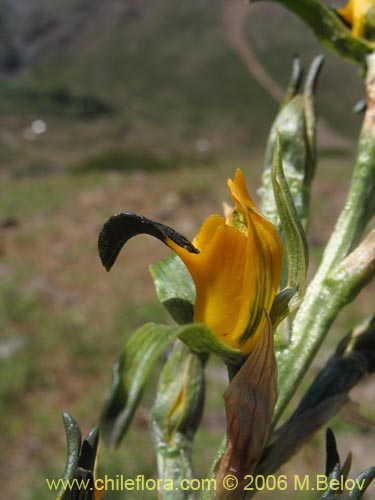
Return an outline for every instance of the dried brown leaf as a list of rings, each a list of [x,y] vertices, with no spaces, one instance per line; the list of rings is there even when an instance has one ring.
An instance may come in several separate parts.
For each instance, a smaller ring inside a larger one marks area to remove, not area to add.
[[[251,354],[230,383],[224,395],[227,423],[227,448],[219,462],[217,474],[218,485],[222,484],[221,479],[231,473],[239,480],[237,490],[231,492],[219,491],[218,497],[224,499],[229,495],[231,499],[241,498],[243,494],[244,476],[253,472],[261,456],[269,434],[273,413],[277,398],[277,371],[274,351],[272,326],[269,320],[263,333]]]

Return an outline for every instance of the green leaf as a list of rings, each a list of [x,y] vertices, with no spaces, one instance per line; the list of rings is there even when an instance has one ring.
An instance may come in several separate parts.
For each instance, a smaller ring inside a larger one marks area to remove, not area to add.
[[[72,478],[76,469],[78,465],[81,447],[81,434],[79,426],[70,414],[65,411],[62,416],[65,429],[67,444],[67,459],[66,466],[63,478],[65,480]]]
[[[291,76],[283,99],[280,105],[280,110],[288,103],[292,100],[292,98],[300,92],[301,84],[302,84],[303,72],[300,60],[297,54],[293,59],[293,63]]]
[[[189,272],[181,260],[177,255],[172,255],[150,266],[150,270],[156,289],[159,300],[178,324],[184,324],[193,322],[193,305],[195,302],[195,287]]]
[[[305,188],[308,193],[305,210],[301,212],[301,219],[306,219],[306,224],[301,223],[306,231],[309,208],[309,201],[311,184],[315,174],[317,160],[316,141],[316,130],[317,116],[315,102],[315,95],[319,76],[323,65],[324,59],[324,55],[318,55],[312,62],[310,66],[306,77],[303,92],[305,120],[305,129],[307,148],[308,150],[304,181]]]
[[[95,487],[94,478],[94,473],[96,465],[99,439],[99,432],[98,428],[94,428],[81,444],[81,434],[79,426],[71,416],[67,413],[63,413],[63,419],[67,441],[67,456],[66,467],[63,478],[64,485],[58,494],[57,500],[94,500],[94,491]],[[70,482],[70,485],[66,484],[66,482]]]
[[[316,164],[316,130],[315,91],[319,74],[322,67],[323,57],[318,55],[311,64],[305,82],[303,94],[300,90],[301,82],[301,70],[299,59],[295,57],[291,81],[283,102],[271,128],[266,148],[262,186],[259,192],[261,196],[261,210],[272,222],[281,233],[280,219],[274,197],[271,173],[273,166],[276,144],[279,136],[282,149],[283,170],[298,214],[303,228],[307,230],[309,216],[311,184],[314,176]]]
[[[201,420],[203,410],[205,389],[204,368],[207,356],[194,352],[187,346],[181,342],[176,342],[173,351],[164,367],[160,378],[157,396],[151,415],[151,428],[154,445],[156,452],[159,476],[163,480],[173,480],[176,485],[180,484],[182,479],[190,479],[194,478],[191,456],[193,438]],[[174,489],[170,491],[166,490],[162,493],[163,499],[186,500],[192,497],[192,492],[188,490],[178,490]]]
[[[316,36],[323,45],[347,59],[361,63],[365,63],[366,55],[374,51],[375,45],[361,38],[354,37],[351,32],[345,25],[338,15],[320,0],[272,0],[275,2],[283,5],[299,17],[312,29]],[[261,1],[259,0],[249,0],[252,1]]]
[[[104,408],[101,419],[101,430],[104,440],[109,447],[113,447],[119,444],[129,425],[142,395],[143,390],[152,366],[157,358],[174,339],[178,337],[193,350],[200,353],[212,353],[218,355],[228,364],[237,364],[244,359],[240,351],[229,347],[222,343],[212,331],[205,325],[195,323],[184,326],[178,326],[174,327],[149,323],[137,330],[128,341],[119,357],[114,369],[112,388]]]
[[[348,497],[351,500],[358,500],[362,498],[366,490],[375,477],[375,466],[374,466],[365,470],[365,471],[358,475],[356,479],[357,487],[350,491]],[[358,487],[358,484],[360,484],[361,488]]]
[[[288,314],[298,306],[304,294],[305,288],[308,263],[308,246],[305,234],[303,229],[290,192],[283,170],[280,141],[278,137],[276,142],[272,174],[272,178],[276,203],[280,217],[287,253],[287,285],[288,293],[282,292],[275,300],[275,307],[271,313],[272,320],[278,323]],[[276,306],[278,311],[278,317],[275,317]],[[289,293],[295,289],[295,294]],[[280,300],[283,307],[284,308],[280,308]]]
[[[270,318],[273,325],[277,326],[284,317],[288,315],[291,309],[290,305],[296,296],[298,292],[296,288],[292,288],[286,287],[277,294],[276,296],[270,312]],[[288,339],[280,339],[278,338],[274,340],[276,344],[279,348],[279,341],[281,341],[281,346],[288,342]]]
[[[169,327],[152,323],[149,323],[136,330],[124,347],[114,368],[112,387],[101,417],[101,431],[105,442],[110,448],[118,445],[125,433],[133,417],[152,366],[158,357],[176,336],[176,331]]]

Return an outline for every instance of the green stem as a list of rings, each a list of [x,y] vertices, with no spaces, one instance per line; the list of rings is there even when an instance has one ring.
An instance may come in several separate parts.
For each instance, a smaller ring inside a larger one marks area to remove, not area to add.
[[[278,353],[277,358],[279,374],[279,398],[275,412],[274,423],[275,425],[293,395],[299,383],[317,352],[331,324],[347,301],[354,283],[349,280],[340,287],[330,279],[335,268],[358,243],[369,221],[375,213],[375,53],[368,57],[368,71],[366,83],[368,104],[360,137],[358,149],[358,154],[346,203],[324,253],[321,265],[315,277],[307,289],[305,298],[294,320],[292,330],[292,339],[288,348]]]

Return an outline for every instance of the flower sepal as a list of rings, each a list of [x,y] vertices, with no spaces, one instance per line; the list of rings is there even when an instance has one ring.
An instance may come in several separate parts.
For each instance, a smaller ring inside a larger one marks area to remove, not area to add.
[[[287,252],[285,286],[276,296],[270,314],[274,327],[299,306],[304,295],[306,284],[306,279],[309,257],[307,240],[286,179],[283,168],[282,150],[279,135],[277,135],[274,153],[272,172],[272,180],[276,204],[279,213],[283,235]]]
[[[239,349],[233,348],[221,341],[218,337],[210,328],[203,324],[197,323],[192,324],[181,327],[177,332],[178,338],[187,345],[194,351],[201,353],[213,354],[219,357],[224,361],[226,365],[236,367],[240,366],[247,356]]]
[[[173,254],[149,266],[157,294],[159,300],[177,324],[193,323],[195,296],[195,289],[193,281],[186,267],[177,255]]]

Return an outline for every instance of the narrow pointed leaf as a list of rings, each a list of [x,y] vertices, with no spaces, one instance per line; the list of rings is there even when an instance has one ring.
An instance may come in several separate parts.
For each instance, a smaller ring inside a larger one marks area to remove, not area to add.
[[[177,335],[170,327],[149,323],[138,329],[129,340],[122,351],[114,368],[112,387],[101,417],[101,430],[106,444],[110,447],[118,445],[132,419],[139,402],[144,387],[151,369],[157,358]]]
[[[287,265],[288,269],[287,282],[287,289],[296,289],[296,294],[291,297],[287,294],[275,299],[277,307],[280,307],[280,299],[284,308],[284,314],[280,318],[275,318],[274,312],[271,311],[272,320],[278,322],[295,308],[299,305],[304,293],[308,263],[308,247],[305,234],[296,210],[283,170],[279,138],[276,143],[272,175],[275,198],[279,213],[285,241],[287,253]]]
[[[178,337],[193,350],[202,353],[214,353],[229,363],[237,363],[244,358],[240,351],[229,347],[221,343],[213,332],[203,324],[192,324],[174,327],[149,323],[140,328],[134,333],[125,346],[114,368],[112,387],[101,417],[101,431],[107,446],[112,447],[118,445],[127,429],[132,419],[141,397],[151,369],[157,358],[174,339]]]
[[[374,318],[369,318],[342,339],[338,345],[335,352],[327,361],[315,378],[305,393],[290,419],[293,420],[327,400],[337,395],[343,394],[347,394],[364,376],[372,371],[372,359],[374,359],[375,341],[375,323]],[[352,405],[345,405],[351,409]]]
[[[94,471],[95,469],[99,440],[99,429],[95,427],[83,441],[82,443],[79,461],[78,466],[83,469]]]
[[[296,297],[299,291],[295,288],[289,288],[287,287],[282,290],[276,295],[270,314],[271,321],[273,325],[277,326],[283,318],[285,318],[291,309],[290,305],[295,297]],[[282,345],[285,342],[281,342]],[[278,342],[280,340],[277,338]]]
[[[63,478],[65,480],[72,478],[74,474],[74,472],[78,465],[80,453],[81,445],[81,434],[79,426],[70,414],[65,411],[62,416],[65,429],[67,444],[67,456],[66,467]]]
[[[272,175],[278,138],[282,144],[282,150],[280,150],[283,160],[283,165],[288,181],[289,189],[293,191],[293,195],[300,214],[304,213],[305,185],[304,187],[305,171],[309,153],[307,142],[304,103],[305,100],[303,94],[297,94],[280,110],[273,123],[270,131],[265,154],[264,166],[264,170],[262,178],[262,188],[260,189],[261,201],[261,210],[268,217],[281,233],[280,215],[276,203]]]
[[[94,500],[97,498],[96,494],[94,477],[97,455],[99,439],[99,432],[97,428],[93,429],[81,443],[81,433],[78,425],[75,421],[66,411],[63,415],[63,420],[65,428],[67,440],[67,463],[63,479],[64,483],[69,482],[71,483],[66,485],[58,492],[57,500]]]
[[[326,399],[318,405],[300,415],[296,418],[292,420],[288,420],[283,426],[276,431],[276,437],[266,449],[256,470],[256,474],[260,474],[265,475],[272,474],[291,458],[303,445],[311,439],[313,435],[333,417],[342,407],[348,400],[346,393]]]
[[[337,448],[336,441],[333,431],[329,428],[327,428],[326,433],[326,469],[325,473],[327,477],[332,472],[334,468],[338,463],[340,466],[340,460]]]
[[[262,187],[259,192],[261,196],[261,208],[264,213],[273,223],[281,233],[280,217],[276,206],[272,179],[272,173],[276,147],[279,139],[281,147],[283,170],[294,204],[303,228],[307,230],[309,220],[310,204],[310,195],[311,185],[316,168],[316,116],[315,93],[319,74],[324,60],[323,56],[317,56],[309,67],[302,93],[299,89],[301,82],[294,83],[294,79],[301,79],[299,63],[293,62],[297,69],[293,68],[292,85],[287,91],[285,100],[272,125],[267,143],[262,181]],[[294,85],[298,85],[298,92],[293,95]]]
[[[293,60],[292,73],[282,102],[279,108],[283,108],[295,95],[299,93],[302,84],[303,72],[301,62],[299,57],[300,56],[296,55]]]
[[[305,174],[304,182],[305,194],[304,206],[301,212],[301,218],[304,222],[302,225],[306,231],[309,208],[310,190],[312,181],[315,174],[317,158],[316,141],[316,129],[317,117],[315,101],[315,94],[319,76],[323,65],[324,59],[324,55],[318,55],[311,64],[307,74],[303,93],[305,116],[305,129],[308,152],[306,159]]]
[[[330,486],[332,481],[336,481],[340,479],[341,470],[338,462],[334,467],[332,471],[327,478],[327,484],[326,482],[327,487],[323,495],[319,500],[347,500],[347,497],[345,493],[343,493],[341,487],[335,485],[334,489]]]
[[[186,267],[178,256],[174,254],[150,266],[150,270],[155,286],[159,300],[178,324],[190,323],[193,322],[193,305],[195,301],[195,287],[191,276]]]
[[[356,480],[361,484],[361,488],[356,488],[351,491],[348,496],[349,500],[358,500],[362,498],[366,490],[371,483],[375,477],[375,466],[374,466],[367,469],[363,472],[357,476]]]
[[[344,463],[341,468],[341,472],[342,476],[346,479],[348,476],[351,468],[352,462],[352,452],[348,453],[347,457]]]

